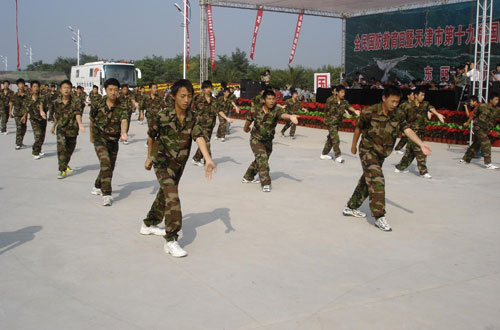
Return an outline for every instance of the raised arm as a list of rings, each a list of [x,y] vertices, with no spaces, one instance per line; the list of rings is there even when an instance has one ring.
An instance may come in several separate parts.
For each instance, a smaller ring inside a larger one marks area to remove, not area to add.
[[[408,128],[404,130],[404,133],[407,137],[421,148],[423,153],[427,156],[431,155],[431,148],[423,142],[411,128]]]

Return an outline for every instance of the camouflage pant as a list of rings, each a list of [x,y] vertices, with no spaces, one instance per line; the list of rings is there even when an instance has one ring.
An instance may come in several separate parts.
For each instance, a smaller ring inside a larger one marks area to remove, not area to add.
[[[67,169],[73,153],[75,149],[77,140],[77,136],[66,136],[64,132],[57,130],[57,143],[58,163],[58,167],[59,171],[65,171]]]
[[[397,151],[401,150],[407,143],[408,142],[408,138],[404,135],[403,135],[396,146],[395,149]]]
[[[338,131],[338,126],[337,126],[332,125],[328,127],[329,134],[326,141],[322,154],[327,155],[331,150],[333,146],[333,148],[335,155],[335,157],[340,157],[341,153],[339,145],[340,145],[340,141]]]
[[[261,185],[270,185],[271,183],[269,163],[269,158],[272,152],[273,145],[272,144],[272,140],[268,141],[262,141],[252,138],[251,137],[250,142],[251,148],[255,156],[255,160],[251,164],[245,173],[244,178],[248,180],[253,180],[256,174],[258,173],[261,181]]]
[[[225,138],[226,133],[227,129],[227,121],[223,118],[219,116],[219,125],[216,136],[218,138]]]
[[[32,154],[35,155],[39,155],[39,154],[42,150],[42,146],[45,140],[46,133],[47,121],[45,120],[34,120],[32,119],[30,120],[34,135],[34,143],[32,147]]]
[[[211,150],[210,145],[211,138],[213,131],[214,127],[210,128],[203,128],[203,136],[206,142],[209,154],[211,155]],[[193,160],[199,162],[203,157],[203,156],[200,149],[198,148],[193,158]]]
[[[408,141],[406,151],[403,157],[397,166],[395,167],[399,170],[405,170],[412,162],[416,158],[417,162],[417,166],[419,171],[421,175],[428,173],[428,170],[426,164],[426,160],[427,156],[424,155],[421,148],[412,141]],[[423,134],[418,134],[421,139],[423,138]]]
[[[183,171],[175,171],[169,168],[155,168],[155,173],[160,184],[160,188],[153,203],[149,212],[144,220],[144,224],[148,226],[160,224],[164,218],[165,222],[166,235],[164,236],[167,241],[177,240],[179,231],[181,230],[182,224],[182,214],[180,201],[178,191],[178,184]]]
[[[129,132],[131,121],[132,116],[132,112],[130,112],[129,114],[128,112],[127,123],[127,133]]]
[[[292,138],[295,134],[297,125],[289,121],[288,120],[283,128],[282,127],[281,133],[284,135],[286,131],[290,128],[290,135]]]
[[[119,144],[118,140],[110,140],[97,133],[93,130],[94,147],[100,164],[100,171],[96,179],[95,183],[95,187],[101,189],[104,196],[111,195],[112,191],[111,183],[116,161],[119,148]]]
[[[475,129],[473,137],[473,143],[467,150],[464,156],[463,155],[463,160],[469,163],[479,150],[481,150],[483,154],[484,158],[484,164],[491,164],[491,142],[486,131],[481,129]]]
[[[48,120],[50,121],[54,121],[54,109],[52,105],[50,108],[49,106],[48,113]]]
[[[15,116],[16,128],[16,146],[22,146],[25,134],[26,134],[27,126],[26,122],[24,123],[21,122],[21,120],[22,116]]]
[[[352,209],[358,209],[363,203],[368,196],[370,200],[370,209],[373,217],[377,218],[385,215],[385,181],[382,169],[384,158],[372,152],[366,151],[360,151],[360,157],[363,170],[363,174],[359,180],[356,188],[347,205]]]
[[[0,110],[1,129],[0,131],[2,132],[6,132],[7,128],[7,124],[9,117],[9,111],[8,107],[6,107],[1,109]]]

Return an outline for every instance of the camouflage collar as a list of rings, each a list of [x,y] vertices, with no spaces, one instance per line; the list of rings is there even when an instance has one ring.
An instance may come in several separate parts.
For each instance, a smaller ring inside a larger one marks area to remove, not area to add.
[[[182,127],[187,123],[195,119],[192,111],[188,108],[186,111],[186,114],[183,122],[180,121],[175,110],[175,106],[170,106],[165,109],[165,111],[169,119],[177,123]]]
[[[57,103],[61,103],[62,105],[63,101],[62,96],[61,94],[56,100]],[[69,96],[68,103],[72,103],[72,97],[74,97],[70,94]]]

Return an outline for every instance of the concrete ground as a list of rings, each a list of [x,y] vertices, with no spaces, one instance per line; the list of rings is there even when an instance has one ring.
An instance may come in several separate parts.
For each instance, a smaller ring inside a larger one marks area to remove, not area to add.
[[[203,169],[188,164],[180,185],[184,227],[180,243],[190,254],[187,258],[175,259],[163,252],[163,238],[138,235],[140,225],[154,199],[158,186],[154,173],[144,171],[146,127],[132,122],[130,145],[121,145],[113,181],[114,206],[102,207],[101,198],[89,194],[100,168],[87,131],[79,136],[77,149],[71,162],[75,172],[63,180],[57,180],[56,138],[48,133],[44,150],[47,156],[37,162],[31,158],[31,148],[14,151],[14,122],[10,120],[8,136],[0,136],[0,204],[0,329],[247,329],[289,330],[295,329],[500,329],[500,238],[499,195],[500,171],[486,171],[478,159],[469,165],[458,165],[465,147],[431,143],[434,152],[428,161],[433,180],[419,178],[414,163],[409,174],[395,174],[392,169],[401,156],[393,153],[385,162],[387,218],[394,232],[382,232],[373,226],[373,218],[359,219],[344,217],[341,213],[361,174],[360,160],[349,153],[351,133],[340,133],[346,164],[318,160],[327,132],[322,130],[299,127],[297,140],[276,137],[270,163],[273,182],[273,193],[264,193],[255,185],[239,183],[252,158],[248,136],[242,132],[242,121],[235,121],[233,132],[225,143],[213,141],[213,154],[219,170],[210,183],[203,177]],[[29,148],[33,138],[30,128],[24,141]],[[500,164],[500,153],[494,149],[493,161]],[[367,201],[360,209],[369,213]]]

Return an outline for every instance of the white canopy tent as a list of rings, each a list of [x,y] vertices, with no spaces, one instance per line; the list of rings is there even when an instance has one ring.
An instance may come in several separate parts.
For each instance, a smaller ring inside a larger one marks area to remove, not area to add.
[[[328,17],[342,19],[343,23],[342,40],[342,67],[345,63],[345,22],[347,18],[352,17],[383,13],[465,2],[473,2],[469,0],[447,0],[439,1],[417,0],[302,0],[231,0],[227,1],[207,0],[200,0],[201,13],[200,32],[201,39],[200,46],[200,80],[205,80],[208,75],[208,38],[206,28],[206,5],[231,8],[255,10],[261,5],[265,11],[280,12],[294,14],[302,13],[306,15]],[[476,34],[475,59],[476,67],[489,72],[491,35],[491,29],[493,5],[493,0],[477,0]],[[485,100],[488,90],[489,74],[486,74],[482,82],[474,83],[474,91],[481,99]],[[487,31],[481,35],[478,35],[479,31]]]

